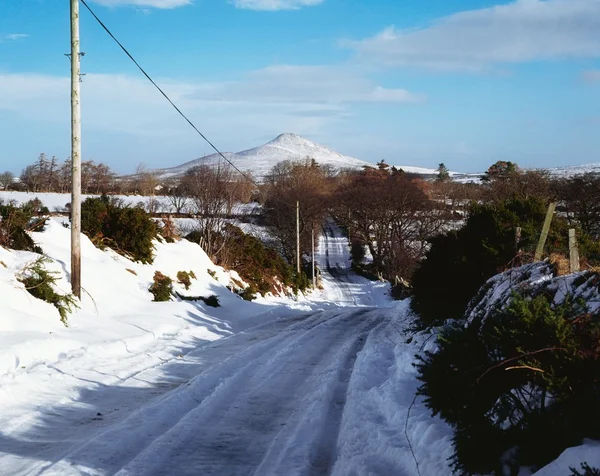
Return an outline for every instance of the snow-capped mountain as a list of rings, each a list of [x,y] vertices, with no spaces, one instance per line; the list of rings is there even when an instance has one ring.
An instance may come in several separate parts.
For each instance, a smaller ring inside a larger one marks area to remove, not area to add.
[[[264,145],[235,153],[224,153],[225,157],[243,172],[250,172],[258,179],[264,177],[275,164],[284,160],[302,160],[308,157],[313,158],[321,165],[330,165],[337,168],[360,168],[366,165],[373,166],[374,164],[347,156],[341,154],[321,145],[295,134],[284,133]],[[163,178],[183,175],[190,168],[201,165],[214,165],[225,162],[218,154],[213,154],[188,162],[176,167],[156,170],[157,174]]]

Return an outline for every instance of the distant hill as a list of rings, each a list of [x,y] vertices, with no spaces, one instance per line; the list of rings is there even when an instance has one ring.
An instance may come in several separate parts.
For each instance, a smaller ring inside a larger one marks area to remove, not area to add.
[[[337,168],[346,168],[359,169],[366,165],[374,168],[375,164],[341,154],[315,142],[293,133],[284,133],[264,145],[238,152],[224,152],[224,156],[243,172],[251,172],[255,178],[259,180],[266,176],[275,164],[284,160],[300,160],[313,157],[320,165],[327,165]],[[182,176],[187,170],[200,165],[207,165],[211,166],[224,163],[223,159],[217,154],[211,154],[185,163],[175,167],[154,170],[161,179]],[[600,172],[600,164],[587,164],[589,165],[570,166],[548,169],[552,175],[567,177],[582,174],[586,172]],[[397,168],[426,177],[433,176],[437,173],[435,169],[409,165],[399,165],[391,163]],[[482,173],[463,173],[450,171],[450,175],[454,180],[464,182],[478,182]]]
[[[374,166],[371,163],[343,155],[298,135],[289,133],[285,133],[280,135],[273,140],[261,146],[235,153],[224,153],[225,157],[241,170],[245,172],[249,171],[258,179],[264,177],[274,165],[283,160],[302,160],[308,157],[313,158],[321,165],[330,165],[337,168],[360,168],[364,166]],[[156,170],[160,177],[165,178],[183,175],[188,169],[201,165],[214,165],[225,162],[218,154],[212,154],[183,164],[176,167]]]

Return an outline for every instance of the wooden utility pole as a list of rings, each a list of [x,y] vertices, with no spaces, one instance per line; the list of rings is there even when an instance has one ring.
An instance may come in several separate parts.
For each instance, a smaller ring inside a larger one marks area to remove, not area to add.
[[[538,244],[536,250],[534,258],[534,262],[540,261],[542,256],[546,240],[548,236],[551,224],[556,206],[556,202],[551,202],[549,205]]]
[[[71,134],[72,185],[71,200],[71,285],[73,294],[81,299],[81,247],[80,243],[81,221],[81,129],[80,86],[80,50],[79,27],[79,0],[70,0],[71,26]]]
[[[315,234],[314,225],[313,223],[312,232],[312,285],[313,289],[316,289],[316,285],[315,264]]]
[[[569,243],[570,265],[570,272],[573,273],[580,271],[580,263],[576,233],[576,229],[569,229]]]
[[[300,257],[301,256],[300,249],[300,208],[299,201],[297,201],[296,214],[296,222],[297,244],[297,272],[299,276],[301,270]]]

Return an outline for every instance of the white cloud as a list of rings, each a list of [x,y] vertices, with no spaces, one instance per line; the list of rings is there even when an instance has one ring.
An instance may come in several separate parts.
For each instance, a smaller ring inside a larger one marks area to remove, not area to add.
[[[187,5],[192,3],[192,0],[94,0],[94,2],[105,6],[115,7],[118,6],[126,6],[126,5],[142,7],[149,7],[161,9],[171,9]]]
[[[383,88],[367,77],[347,67],[333,66],[310,66],[278,65],[250,72],[240,81],[211,85],[212,91],[202,90],[197,93],[197,97],[225,97],[230,100],[245,101],[252,98],[261,103],[301,103],[344,104],[366,102],[413,103],[425,101],[424,95],[412,93],[404,89],[393,89]]]
[[[200,127],[221,127],[224,131],[239,128],[252,128],[260,132],[290,130],[308,134],[318,133],[325,125],[334,123],[352,115],[352,104],[368,102],[401,104],[424,101],[424,97],[402,89],[386,89],[367,78],[343,68],[316,66],[276,66],[248,73],[242,80],[219,83],[199,83],[158,80],[177,105]],[[120,75],[105,75],[88,73],[84,78],[82,86],[82,113],[85,125],[96,129],[123,133],[138,137],[177,136],[182,133],[189,134],[188,127],[157,91],[143,78]],[[16,74],[0,74],[0,91],[7,93],[0,95],[0,110],[6,110],[28,120],[68,124],[69,118],[69,77]]]
[[[294,10],[309,6],[314,6],[323,3],[324,0],[233,0],[233,4],[238,8],[267,11],[288,10]]]
[[[29,34],[15,33],[17,34],[7,34],[0,37],[0,42],[3,40],[14,41],[26,38],[30,36]]]
[[[595,83],[600,82],[600,70],[589,70],[591,71],[587,71],[583,72],[583,76],[584,80],[591,83]]]
[[[600,58],[600,0],[518,0],[512,3],[484,9],[461,12],[441,19],[422,29],[404,30],[389,27],[376,36],[358,41],[344,41],[345,45],[357,51],[361,59],[390,67],[415,66],[444,70],[468,70],[475,71],[485,69],[494,64],[519,63],[537,60],[556,60],[574,58]]]

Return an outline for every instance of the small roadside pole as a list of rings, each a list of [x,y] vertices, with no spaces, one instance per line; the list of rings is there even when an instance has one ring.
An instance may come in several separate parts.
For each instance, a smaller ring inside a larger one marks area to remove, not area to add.
[[[301,269],[300,258],[300,208],[299,201],[297,201],[296,212],[296,219],[297,249],[297,257],[296,255],[297,261],[297,273],[299,277]]]
[[[542,256],[545,244],[549,233],[550,227],[553,217],[556,206],[556,202],[551,202],[549,205],[545,220],[543,226],[539,241],[537,246],[534,258],[534,262],[540,261]]]
[[[81,130],[80,81],[81,77],[80,70],[79,10],[79,0],[70,0],[71,28],[71,136],[72,183],[71,200],[71,285],[73,294],[81,299],[81,250],[80,241],[81,219]]]
[[[316,285],[315,264],[315,234],[314,225],[313,223],[312,232],[312,285],[313,289],[316,289]]]
[[[569,248],[570,268],[570,272],[573,273],[580,271],[580,262],[578,249],[578,245],[576,235],[576,229],[569,229]]]

